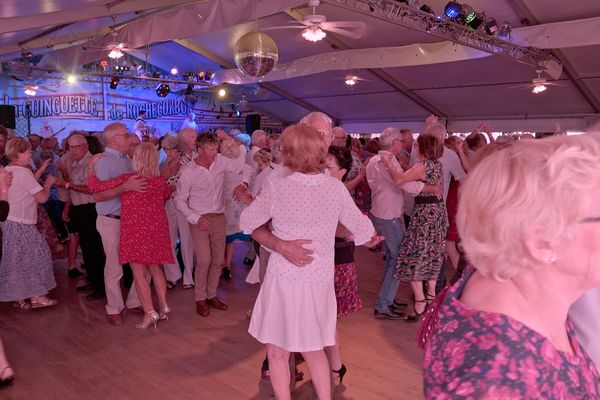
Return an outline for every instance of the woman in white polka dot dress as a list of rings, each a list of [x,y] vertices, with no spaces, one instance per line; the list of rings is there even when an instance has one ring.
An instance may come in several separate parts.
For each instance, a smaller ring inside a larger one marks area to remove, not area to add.
[[[328,362],[323,347],[335,345],[337,310],[334,288],[334,239],[338,222],[344,225],[353,235],[356,244],[372,245],[379,240],[370,221],[355,205],[348,191],[340,181],[322,172],[326,165],[327,145],[317,130],[306,125],[288,127],[281,136],[283,164],[292,172],[286,176],[275,178],[266,183],[258,197],[241,215],[240,227],[249,234],[271,220],[275,239],[270,244],[273,251],[269,260],[266,275],[252,313],[249,330],[250,334],[267,346],[271,380],[277,399],[290,399],[288,357],[290,352],[301,352],[308,365],[319,399],[330,399],[330,375]],[[286,243],[290,248],[298,239],[307,241],[306,247],[312,251],[312,261],[304,264],[286,258]]]

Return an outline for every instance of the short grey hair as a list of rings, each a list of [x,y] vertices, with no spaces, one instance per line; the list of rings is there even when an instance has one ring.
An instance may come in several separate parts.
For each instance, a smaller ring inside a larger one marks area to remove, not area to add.
[[[265,131],[260,129],[256,129],[258,130],[254,130],[251,135],[251,140],[252,144],[255,144],[263,140],[263,141],[267,139],[267,136]]]
[[[399,128],[389,127],[384,129],[380,136],[379,141],[380,149],[386,150],[392,147],[394,140],[398,140],[401,139],[401,132]]]
[[[300,124],[303,124],[312,125],[308,122],[313,119],[320,119],[322,120],[331,126],[333,126],[333,122],[331,118],[327,115],[325,113],[316,111],[317,112],[312,112],[308,114],[299,121]]]
[[[109,124],[104,128],[103,133],[103,135],[106,141],[106,143],[110,142],[114,137],[117,133],[118,134],[121,129],[125,131],[125,132],[129,132],[128,131],[127,127],[122,123],[117,122]]]
[[[447,131],[444,125],[443,125],[439,123],[435,123],[425,127],[421,133],[421,134],[426,135],[432,135],[437,137],[442,140],[446,139],[448,135]]]
[[[179,149],[179,139],[175,136],[168,134],[164,136],[162,143],[162,147],[165,148],[175,148]]]

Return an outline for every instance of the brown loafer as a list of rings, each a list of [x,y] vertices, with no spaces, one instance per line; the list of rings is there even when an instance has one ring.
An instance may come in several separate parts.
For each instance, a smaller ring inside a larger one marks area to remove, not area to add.
[[[207,304],[212,307],[218,310],[227,310],[228,306],[222,302],[216,297],[214,297],[212,298],[207,300]]]
[[[122,325],[123,324],[123,320],[121,314],[107,314],[107,320],[109,324],[116,326]]]
[[[196,304],[196,311],[198,315],[205,317],[209,316],[209,308],[207,303],[206,300],[201,300],[203,301],[197,301]]]

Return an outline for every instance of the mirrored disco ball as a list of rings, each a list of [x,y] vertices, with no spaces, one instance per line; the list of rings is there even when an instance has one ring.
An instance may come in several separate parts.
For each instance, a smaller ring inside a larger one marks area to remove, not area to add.
[[[248,76],[257,77],[262,77],[272,71],[276,64],[278,59],[278,50],[277,46],[270,36],[261,32],[251,32],[241,37],[237,42],[234,49],[234,58],[238,69]]]

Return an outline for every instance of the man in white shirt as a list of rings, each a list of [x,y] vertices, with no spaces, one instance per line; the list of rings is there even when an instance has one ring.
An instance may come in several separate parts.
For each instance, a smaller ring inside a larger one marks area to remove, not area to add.
[[[134,126],[134,130],[135,134],[139,137],[140,141],[143,141],[143,137],[148,135],[149,133],[149,127],[146,123],[146,111],[144,110],[140,110],[139,113],[138,117],[136,118]]]
[[[235,159],[230,159],[218,154],[218,140],[216,136],[211,134],[201,134],[196,141],[198,154],[196,158],[182,168],[174,197],[175,206],[186,218],[189,224],[197,257],[195,276],[195,296],[197,314],[201,316],[209,316],[209,306],[219,310],[227,310],[227,305],[220,301],[217,296],[217,289],[221,272],[224,262],[226,227],[224,212],[225,206],[223,194],[223,184],[225,172],[240,173],[245,163],[246,150],[244,146],[240,144],[240,156]],[[220,130],[220,137],[224,140],[231,139]]]
[[[255,154],[262,148],[268,147],[268,139],[266,134],[264,130],[259,129],[252,132],[251,139],[251,147],[246,157],[246,163],[251,166],[253,170],[255,176],[257,173],[257,164],[254,158]]]
[[[425,191],[435,192],[435,186],[426,186],[421,182],[407,180],[399,185],[392,178],[381,161],[381,157],[389,157],[396,171],[400,173],[404,172],[396,157],[400,155],[403,148],[403,140],[399,128],[385,128],[380,137],[380,150],[378,154],[372,157],[366,169],[366,177],[372,192],[372,198],[371,219],[378,233],[385,237],[384,248],[385,259],[383,279],[376,302],[374,313],[376,318],[385,319],[399,319],[404,316],[399,310],[407,305],[394,302],[399,285],[399,280],[395,277],[397,257],[404,237],[405,230],[403,218],[404,191],[414,196],[421,192],[426,187]]]
[[[176,209],[177,217],[177,223],[179,232],[180,248],[182,259],[184,264],[183,279],[183,289],[192,289],[194,286],[193,269],[194,257],[194,245],[189,225],[185,216],[182,212]],[[181,167],[180,171],[194,159],[198,157],[195,144],[197,136],[196,130],[191,128],[186,128],[179,131],[177,135],[181,152],[180,159],[180,163]]]
[[[192,110],[188,115],[188,118],[185,119],[182,124],[181,129],[193,129],[195,133],[197,130],[197,125],[195,121],[195,114]]]

